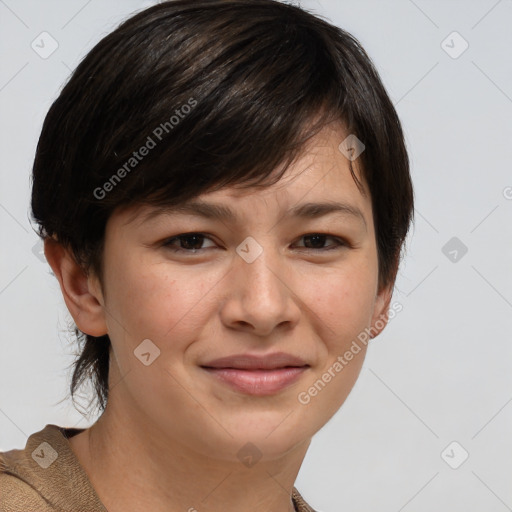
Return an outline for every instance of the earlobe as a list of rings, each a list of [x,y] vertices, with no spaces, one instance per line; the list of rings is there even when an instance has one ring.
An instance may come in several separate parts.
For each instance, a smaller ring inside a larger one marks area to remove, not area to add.
[[[44,244],[44,250],[46,258],[59,282],[65,303],[77,326],[84,333],[97,337],[107,334],[108,330],[106,325],[103,304],[103,298],[99,281],[96,277],[87,275],[74,258],[71,251],[52,238],[46,238]]]

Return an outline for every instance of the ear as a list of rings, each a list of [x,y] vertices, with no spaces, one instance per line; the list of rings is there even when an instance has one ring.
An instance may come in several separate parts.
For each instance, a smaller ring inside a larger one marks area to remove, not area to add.
[[[104,335],[108,332],[105,320],[104,309],[104,301],[98,277],[92,275],[88,276],[78,264],[70,251],[53,238],[46,238],[44,242],[44,250],[46,258],[59,282],[66,305],[77,326],[82,332],[96,337]]]
[[[374,338],[380,334],[387,325],[388,321],[389,308],[393,290],[393,285],[391,284],[384,287],[377,293],[372,317],[370,330],[371,334],[371,338]]]

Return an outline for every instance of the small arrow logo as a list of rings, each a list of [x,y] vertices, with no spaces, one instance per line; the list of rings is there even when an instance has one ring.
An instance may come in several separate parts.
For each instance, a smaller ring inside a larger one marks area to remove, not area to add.
[[[238,245],[236,249],[237,254],[246,262],[250,264],[256,260],[263,252],[263,248],[254,238],[249,236]]]
[[[43,59],[47,59],[58,49],[59,45],[57,41],[48,32],[44,31],[32,40],[31,44],[31,48]]]
[[[457,263],[465,256],[468,251],[468,247],[457,237],[452,237],[442,248],[441,250],[446,257],[453,263]]]
[[[448,466],[455,470],[459,468],[468,458],[469,454],[461,444],[456,441],[452,441],[441,453],[441,457]]]
[[[46,469],[53,464],[58,457],[58,454],[48,442],[42,442],[31,454],[33,459],[41,468]]]
[[[134,351],[134,355],[146,366],[150,365],[159,357],[161,352],[157,345],[149,339],[145,339],[136,347]]]
[[[457,59],[468,49],[469,45],[467,41],[458,31],[453,31],[445,37],[443,41],[441,41],[440,45],[444,52],[448,55],[453,59]]]
[[[343,153],[345,157],[352,161],[356,160],[359,156],[365,149],[365,146],[361,140],[359,140],[357,136],[351,133],[346,139],[342,141],[338,147],[339,151]]]
[[[250,442],[248,442],[237,452],[237,457],[246,467],[251,468],[260,460],[262,456],[262,452],[257,448],[257,446]]]

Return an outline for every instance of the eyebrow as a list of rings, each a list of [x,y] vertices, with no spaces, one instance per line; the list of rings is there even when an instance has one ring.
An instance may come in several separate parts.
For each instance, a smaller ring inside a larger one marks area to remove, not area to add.
[[[238,219],[237,215],[232,209],[225,205],[205,202],[196,200],[192,200],[179,205],[165,206],[155,208],[142,217],[141,222],[146,222],[161,214],[187,214],[209,219],[217,220],[227,222],[236,223]],[[336,213],[357,218],[361,220],[367,229],[366,219],[360,209],[352,205],[333,201],[327,201],[325,202],[310,202],[297,205],[291,208],[286,211],[283,218],[287,218],[294,217],[304,219],[316,219],[327,215]]]

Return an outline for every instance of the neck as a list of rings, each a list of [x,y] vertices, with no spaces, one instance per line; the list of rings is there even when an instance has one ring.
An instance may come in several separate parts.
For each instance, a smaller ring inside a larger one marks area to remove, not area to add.
[[[109,512],[132,512],[149,509],[153,512],[236,512],[253,512],[260,509],[269,512],[294,512],[291,496],[294,483],[310,442],[303,443],[279,458],[267,461],[262,459],[253,465],[246,466],[237,460],[228,459],[222,460],[199,452],[179,439],[170,438],[150,422],[142,423],[135,413],[131,418],[129,410],[116,409],[115,396],[111,395],[105,412],[93,426],[70,439],[72,448],[87,474],[98,496]]]

